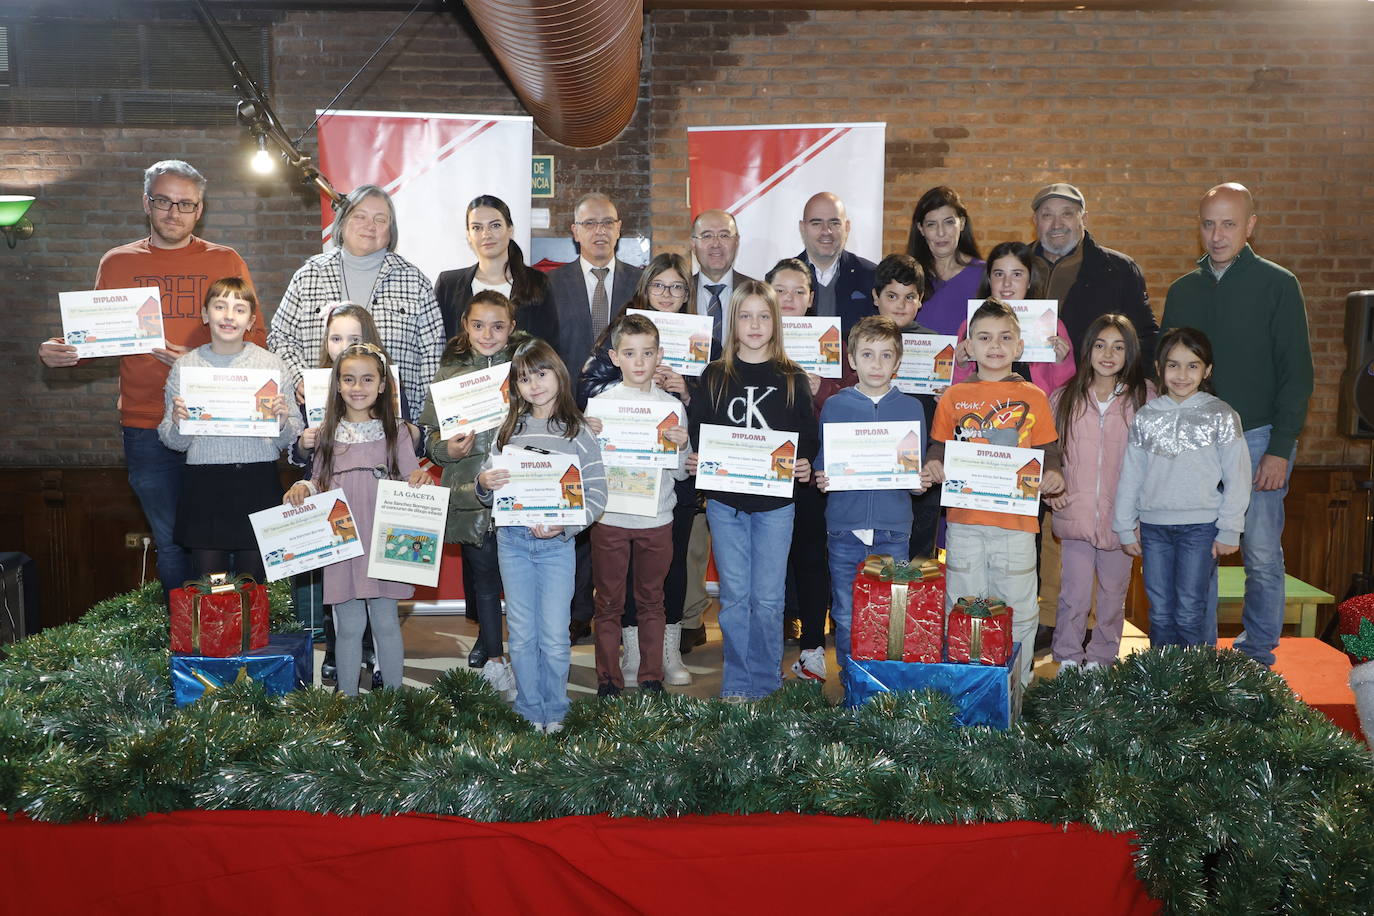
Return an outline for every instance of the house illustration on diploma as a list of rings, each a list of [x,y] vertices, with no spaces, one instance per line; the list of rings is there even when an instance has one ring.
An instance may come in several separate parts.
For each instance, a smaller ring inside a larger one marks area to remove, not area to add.
[[[838,327],[830,326],[819,336],[819,348],[821,362],[838,364],[840,360],[840,332]]]
[[[499,390],[504,404],[509,405],[510,403],[510,377],[509,374],[503,379]]]
[[[1035,498],[1039,491],[1041,479],[1041,462],[1037,459],[1032,459],[1017,471],[1017,486],[1023,498]]]
[[[279,393],[278,383],[274,380],[270,380],[255,393],[256,408],[261,420],[272,420],[275,415],[272,408],[272,403],[277,397]]]
[[[710,334],[694,333],[689,338],[689,355],[693,361],[705,363],[709,361],[712,339]]]
[[[161,314],[160,298],[150,296],[138,310],[136,314],[137,326],[137,337],[155,337],[160,336],[161,330],[160,324]]]
[[[657,444],[660,450],[667,452],[676,450],[676,446],[665,438],[664,433],[668,430],[679,426],[679,421],[676,412],[670,412],[657,426],[658,439]]]
[[[562,498],[569,508],[579,508],[583,506],[583,487],[579,469],[571,465],[560,480]]]
[[[786,441],[771,453],[771,470],[778,479],[791,479],[794,471],[796,446],[790,441]]]
[[[953,345],[947,345],[935,355],[933,363],[933,378],[938,379],[951,380],[954,364],[954,349]]]
[[[356,540],[357,536],[356,527],[346,503],[342,500],[336,500],[327,518],[334,538],[340,543]]]
[[[921,441],[913,429],[899,441],[897,448],[897,457],[899,465],[904,472],[919,472],[921,465]]]

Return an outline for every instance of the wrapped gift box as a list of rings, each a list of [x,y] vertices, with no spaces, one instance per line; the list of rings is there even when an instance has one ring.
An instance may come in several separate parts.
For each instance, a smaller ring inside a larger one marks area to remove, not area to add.
[[[1012,632],[1012,610],[996,598],[978,598],[964,597],[959,599],[951,611],[948,623],[947,654],[949,662],[1004,666],[1011,655],[1015,641]]]
[[[870,555],[860,566],[853,587],[851,634],[851,657],[856,659],[891,660],[906,662],[936,663],[942,660],[944,628],[945,580],[943,568],[934,560],[915,558],[909,562],[897,562],[887,555]]]
[[[882,693],[901,691],[935,690],[950,697],[957,707],[956,722],[962,726],[987,726],[1006,729],[1019,717],[1022,691],[1016,672],[1016,656],[1021,647],[1015,646],[1008,665],[999,666],[946,663],[912,664],[902,662],[852,659],[842,675],[846,706],[857,707],[872,697]]]
[[[263,684],[268,693],[281,695],[312,683],[311,642],[308,633],[272,634],[266,646],[248,653],[225,657],[172,653],[170,657],[170,669],[177,705],[186,705],[219,688],[242,679],[252,679]]]
[[[222,574],[190,582],[170,592],[170,648],[174,652],[217,657],[235,656],[266,647],[269,635],[269,603],[267,589],[245,575],[232,580]]]

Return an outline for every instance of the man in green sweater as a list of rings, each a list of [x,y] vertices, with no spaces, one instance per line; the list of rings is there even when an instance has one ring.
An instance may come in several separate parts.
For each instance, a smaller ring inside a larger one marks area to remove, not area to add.
[[[1240,415],[1251,457],[1253,490],[1241,541],[1247,580],[1241,633],[1234,646],[1262,665],[1272,666],[1284,616],[1284,565],[1281,537],[1284,521],[1284,498],[1313,387],[1313,363],[1303,296],[1297,279],[1290,271],[1255,254],[1247,242],[1257,222],[1252,195],[1243,185],[1228,182],[1212,188],[1203,197],[1199,208],[1201,239],[1206,252],[1195,269],[1170,285],[1161,328],[1189,326],[1205,331],[1213,345],[1215,362],[1212,376],[1218,395]]]

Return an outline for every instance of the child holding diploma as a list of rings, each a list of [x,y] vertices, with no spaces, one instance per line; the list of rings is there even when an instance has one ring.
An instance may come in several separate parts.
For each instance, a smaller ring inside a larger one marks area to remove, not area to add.
[[[559,732],[568,707],[567,684],[570,661],[568,631],[575,570],[574,537],[587,526],[537,525],[532,527],[504,526],[497,528],[498,557],[505,589],[512,664],[519,687],[515,710],[543,733]],[[575,454],[580,457],[583,501],[589,525],[603,513],[607,494],[599,444],[573,400],[571,383],[562,360],[548,343],[534,338],[518,346],[511,361],[510,410],[477,477],[475,493],[484,506],[492,504],[494,492],[509,483],[510,471],[492,467],[491,459],[508,445],[549,453]]]
[[[825,513],[832,590],[830,613],[835,623],[835,656],[841,675],[848,662],[852,616],[853,584],[858,567],[868,554],[887,554],[899,561],[908,559],[912,511],[911,492],[924,492],[924,486],[915,490],[843,490],[828,494]],[[857,373],[856,385],[837,392],[822,408],[820,420],[822,430],[827,423],[878,423],[890,421],[920,421],[923,441],[929,438],[926,413],[922,403],[891,386],[903,354],[902,331],[892,319],[869,315],[852,328],[847,343],[847,360]],[[825,493],[829,488],[823,447],[817,458],[816,486]],[[807,651],[803,651],[801,665],[805,665]],[[818,650],[823,662],[824,646]]]
[[[714,554],[720,575],[721,603],[719,619],[725,645],[721,696],[736,703],[765,697],[781,686],[782,624],[786,571],[794,514],[793,500],[774,496],[711,491],[699,477],[698,488],[708,490],[707,516],[715,546]],[[753,280],[738,284],[732,293],[722,358],[707,365],[699,393],[688,406],[692,441],[699,444],[701,424],[794,432],[799,434],[793,472],[795,482],[805,484],[811,477],[810,461],[818,450],[818,430],[806,374],[784,353],[778,299],[770,285]],[[693,455],[688,469],[696,468]]]
[[[1148,402],[1135,414],[1116,493],[1113,527],[1128,555],[1143,557],[1142,578],[1150,603],[1150,645],[1216,645],[1215,578],[1218,557],[1238,551],[1251,493],[1251,462],[1238,413],[1211,392],[1212,348],[1206,335],[1192,327],[1171,328],[1158,339],[1157,370],[1165,394]]]
[[[236,277],[215,280],[207,291],[201,318],[210,328],[211,341],[183,355],[173,365],[165,387],[165,410],[157,431],[162,442],[170,449],[188,452],[178,507],[174,540],[192,553],[192,570],[196,576],[228,571],[265,581],[265,572],[248,515],[279,503],[282,489],[275,464],[280,453],[296,438],[301,424],[279,393],[270,403],[280,430],[275,437],[183,435],[177,425],[190,416],[181,393],[181,371],[187,367],[271,370],[278,375],[278,390],[288,390],[288,371],[275,355],[243,338],[256,322],[258,310],[257,298],[247,281]]]
[[[594,633],[598,696],[617,696],[625,686],[620,654],[627,573],[632,574],[637,613],[638,668],[634,675],[641,691],[663,692],[665,625],[664,584],[673,556],[673,511],[677,501],[673,482],[687,478],[685,452],[679,451],[676,468],[657,469],[660,476],[657,515],[649,516],[607,512],[591,530],[592,561],[595,596]],[[622,374],[622,381],[601,393],[609,398],[677,405],[677,399],[655,386],[654,379],[661,355],[657,327],[644,315],[625,315],[610,326],[610,358]],[[680,449],[688,441],[685,426],[678,425],[662,431],[661,437]],[[594,433],[602,431],[600,419],[588,418]]]
[[[1040,492],[1052,496],[1064,489],[1053,416],[1044,392],[1009,369],[1024,351],[1017,314],[1003,300],[987,299],[969,321],[969,346],[978,371],[969,381],[952,384],[939,399],[933,424],[931,449],[921,476],[927,485],[944,482],[944,444],[948,441],[977,442],[1045,450]],[[1020,644],[1019,675],[1023,684],[1029,685],[1034,640],[1039,620],[1035,536],[1039,526],[1037,517],[974,509],[950,507],[947,513],[947,613],[958,596],[1000,597],[1013,611],[1013,634]]]
[[[299,506],[306,497],[340,487],[347,498],[356,528],[363,538],[365,554],[324,567],[324,600],[333,606],[340,691],[349,696],[357,696],[364,625],[371,622],[383,684],[390,688],[401,687],[404,661],[404,650],[397,611],[397,600],[412,597],[414,586],[367,577],[367,567],[379,475],[391,480],[406,478],[412,487],[430,482],[427,473],[419,468],[406,431],[396,414],[388,362],[382,349],[364,342],[343,349],[331,375],[331,393],[313,462],[312,478],[294,483],[282,501]]]
[[[484,679],[509,700],[514,699],[515,679],[503,649],[501,597],[502,581],[498,563],[497,542],[490,509],[476,498],[476,479],[498,430],[492,429],[476,433],[457,433],[445,440],[440,436],[438,415],[431,397],[420,416],[420,424],[430,430],[427,439],[427,456],[442,469],[441,484],[451,490],[445,542],[461,544],[466,601],[475,611],[479,626],[478,638],[468,658],[468,666],[479,669]],[[518,346],[530,338],[516,327],[517,308],[509,297],[495,290],[482,290],[473,295],[460,321],[458,334],[447,344],[433,382],[484,370],[509,362]]]
[[[1108,314],[1097,317],[1086,331],[1075,377],[1050,397],[1064,458],[1065,493],[1044,500],[1054,510],[1052,524],[1061,546],[1061,579],[1052,654],[1062,668],[1082,665],[1088,669],[1115,664],[1119,650],[1132,563],[1112,529],[1115,495],[1133,417],[1155,392],[1146,375],[1134,326],[1124,315]],[[1094,604],[1094,579],[1096,583],[1095,625],[1090,646],[1083,648],[1088,615]]]

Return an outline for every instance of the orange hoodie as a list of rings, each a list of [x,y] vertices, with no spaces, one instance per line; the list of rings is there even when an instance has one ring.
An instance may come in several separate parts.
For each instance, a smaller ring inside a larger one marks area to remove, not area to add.
[[[206,291],[215,280],[238,275],[252,284],[247,265],[232,248],[207,242],[193,235],[183,248],[165,249],[152,246],[148,238],[111,249],[101,259],[95,282],[95,289],[116,289],[156,286],[161,290],[164,333],[166,342],[191,349],[210,341],[209,332],[201,317]],[[122,426],[155,429],[164,414],[164,387],[171,368],[149,353],[120,357],[120,405]],[[257,319],[244,339],[266,347],[266,318],[259,309]]]

